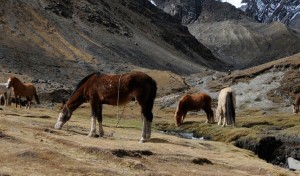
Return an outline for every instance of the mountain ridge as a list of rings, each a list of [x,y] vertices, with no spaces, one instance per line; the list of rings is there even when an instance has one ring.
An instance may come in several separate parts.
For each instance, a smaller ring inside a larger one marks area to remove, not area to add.
[[[196,1],[201,3],[197,19],[187,25],[191,34],[193,34],[198,40],[198,41],[206,46],[221,60],[236,69],[243,69],[262,64],[270,61],[279,59],[283,57],[289,56],[300,52],[300,31],[295,29],[290,28],[278,22],[274,22],[269,24],[258,23],[247,15],[248,14],[230,4],[212,0],[203,0],[199,1],[195,0],[191,0],[183,2],[172,0],[167,1],[165,0],[154,1],[158,7],[170,14],[176,16],[178,19],[178,15],[170,12],[177,12],[184,15],[181,16],[182,22],[185,26],[183,19],[188,18],[183,16],[189,13],[180,13],[180,11],[176,11],[176,9],[189,9],[188,6],[194,6]],[[192,14],[196,14],[197,10],[191,12]],[[173,8],[174,10],[167,10]]]

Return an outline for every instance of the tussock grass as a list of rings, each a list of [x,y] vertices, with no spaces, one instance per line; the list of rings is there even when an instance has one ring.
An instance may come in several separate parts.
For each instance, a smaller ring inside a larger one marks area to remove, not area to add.
[[[300,116],[296,116],[292,114],[284,114],[264,115],[260,114],[255,110],[252,111],[257,113],[254,114],[256,115],[246,116],[244,111],[241,116],[239,115],[236,120],[238,125],[235,127],[229,126],[225,127],[219,126],[215,123],[216,124],[208,124],[204,123],[205,115],[198,121],[189,121],[187,116],[186,121],[180,127],[176,127],[173,122],[157,122],[154,127],[160,131],[164,131],[181,133],[186,132],[192,132],[197,137],[202,137],[213,140],[217,141],[228,142],[233,142],[242,139],[248,139],[257,140],[264,136],[277,136],[284,135],[289,136],[300,137]]]

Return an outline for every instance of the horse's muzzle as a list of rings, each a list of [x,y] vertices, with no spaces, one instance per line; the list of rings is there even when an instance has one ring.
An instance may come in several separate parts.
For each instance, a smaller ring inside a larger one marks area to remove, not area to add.
[[[55,124],[54,128],[57,129],[59,129],[60,130],[64,124],[64,123],[59,121]]]

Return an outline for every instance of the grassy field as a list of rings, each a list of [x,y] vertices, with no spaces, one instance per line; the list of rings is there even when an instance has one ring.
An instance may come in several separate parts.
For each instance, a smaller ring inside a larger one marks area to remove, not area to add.
[[[59,105],[49,108],[41,107],[28,110],[5,107],[0,112],[0,175],[181,175],[185,174],[190,175],[266,175],[283,176],[300,174],[268,163],[260,159],[251,151],[238,148],[231,144],[236,140],[251,136],[258,136],[262,128],[257,126],[267,126],[271,123],[281,127],[290,127],[281,130],[287,134],[291,134],[290,130],[296,133],[292,128],[297,128],[299,122],[298,117],[287,115],[283,117],[278,115],[270,117],[238,117],[238,128],[229,127],[223,128],[214,124],[204,124],[205,118],[202,112],[198,115],[194,113],[188,115],[184,124],[179,128],[175,127],[173,118],[174,108],[160,109],[159,105],[154,107],[154,115],[152,139],[148,142],[143,144],[138,143],[141,133],[141,120],[138,106],[134,103],[130,103],[126,107],[117,129],[117,107],[104,106],[103,121],[105,135],[101,138],[87,138],[90,128],[90,108],[86,103],[75,111],[72,117],[62,130],[55,130],[54,126],[59,113]],[[198,135],[207,134],[211,140],[192,140],[162,133],[161,130],[192,132]],[[297,124],[291,127],[295,120]],[[212,140],[226,141],[218,142]]]

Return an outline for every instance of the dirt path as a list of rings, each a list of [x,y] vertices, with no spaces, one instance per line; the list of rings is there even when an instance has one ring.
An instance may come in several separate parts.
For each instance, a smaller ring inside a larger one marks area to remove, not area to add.
[[[16,109],[13,107],[4,107],[4,110],[0,111],[0,175],[115,175],[229,175],[294,175],[298,174],[276,166],[265,163],[263,160],[259,159],[251,152],[234,147],[233,145],[219,142],[184,139],[155,132],[152,135],[153,139],[150,142],[142,144],[138,143],[141,131],[135,128],[117,128],[113,137],[107,135],[114,130],[108,126],[103,127],[106,133],[105,138],[90,138],[86,136],[90,126],[88,118],[72,118],[68,126],[68,132],[66,126],[60,131],[53,128],[56,118],[58,114],[58,110],[53,110],[42,108],[36,108],[28,111]],[[84,107],[76,113],[90,111]]]

